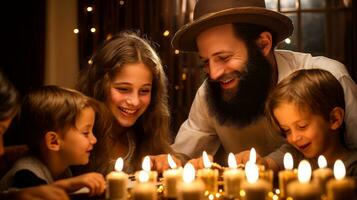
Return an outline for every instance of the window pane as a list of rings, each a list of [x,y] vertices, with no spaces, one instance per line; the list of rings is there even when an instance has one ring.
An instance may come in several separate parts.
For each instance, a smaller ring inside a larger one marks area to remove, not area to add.
[[[324,14],[325,13],[302,13],[302,41],[303,51],[312,53],[314,55],[324,55],[325,51],[325,34],[326,18]]]
[[[300,0],[301,5],[301,9],[319,8],[325,8],[326,4],[325,0]]]
[[[269,9],[273,10],[277,10],[277,4],[278,0],[265,0],[266,7]]]
[[[298,9],[297,8],[297,5],[295,1],[296,0],[281,0],[280,3],[281,11],[294,10]]]
[[[297,16],[294,12],[294,14],[286,14],[286,16],[287,16],[292,20],[294,28],[293,34],[288,38],[284,41],[281,42],[278,46],[279,49],[286,49],[296,51],[298,51],[298,46],[297,35],[299,26],[298,28],[297,23]]]

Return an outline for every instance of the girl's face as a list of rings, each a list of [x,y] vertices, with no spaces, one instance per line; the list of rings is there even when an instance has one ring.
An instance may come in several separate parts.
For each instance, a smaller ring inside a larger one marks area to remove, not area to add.
[[[333,133],[329,122],[325,120],[322,116],[318,115],[305,111],[301,110],[296,104],[292,103],[283,103],[276,107],[273,112],[276,119],[280,128],[287,139],[287,141],[304,154],[305,158],[315,158],[320,155],[324,155],[328,150],[328,149],[335,139],[336,138],[329,134],[337,134]]]
[[[133,126],[138,118],[145,112],[149,105],[151,100],[151,96],[153,77],[152,73],[146,65],[141,62],[137,63],[125,64],[121,69],[115,76],[111,84],[108,97],[107,104],[117,120],[120,125],[124,127],[129,127]]]
[[[95,112],[91,106],[82,110],[80,114],[76,120],[76,126],[69,128],[69,130],[62,135],[60,144],[61,144],[60,150],[62,157],[66,164],[71,165],[84,165],[88,163],[91,150],[93,149],[93,146],[97,141],[96,137],[93,134],[93,128],[95,120]]]

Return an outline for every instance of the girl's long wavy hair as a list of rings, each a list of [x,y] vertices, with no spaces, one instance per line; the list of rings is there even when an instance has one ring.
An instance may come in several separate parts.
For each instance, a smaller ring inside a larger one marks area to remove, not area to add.
[[[131,129],[135,133],[136,141],[136,149],[134,163],[136,169],[140,169],[142,160],[145,155],[153,155],[165,153],[169,153],[172,151],[168,141],[169,123],[169,117],[167,89],[167,79],[162,65],[160,59],[148,41],[144,39],[137,34],[132,32],[122,32],[108,40],[95,52],[90,61],[88,67],[81,72],[78,84],[77,89],[85,94],[103,102],[107,102],[111,83],[116,74],[119,73],[124,65],[141,62],[147,66],[151,71],[153,75],[152,92],[151,101],[146,111],[138,119]],[[109,138],[118,138],[112,130],[108,135],[97,135],[98,143],[95,151],[100,151],[98,154],[108,155]],[[94,158],[94,163],[99,163],[103,158]]]

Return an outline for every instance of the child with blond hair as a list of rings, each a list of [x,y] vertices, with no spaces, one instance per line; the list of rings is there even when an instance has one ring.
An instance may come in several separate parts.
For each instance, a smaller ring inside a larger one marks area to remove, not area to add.
[[[285,144],[285,148],[279,148],[291,153],[296,161],[306,158],[312,161],[313,164],[317,163],[317,158],[321,155],[325,156],[328,162],[328,167],[333,167],[333,163],[338,159],[342,160],[346,167],[347,175],[357,177],[357,153],[347,148],[344,138],[345,127],[344,122],[345,108],[344,91],[338,80],[329,72],[321,69],[309,69],[307,70],[300,70],[293,73],[279,83],[270,95],[266,104],[266,111],[272,125],[278,128],[289,144]],[[261,160],[272,169],[279,170],[283,159],[275,157],[271,155]]]

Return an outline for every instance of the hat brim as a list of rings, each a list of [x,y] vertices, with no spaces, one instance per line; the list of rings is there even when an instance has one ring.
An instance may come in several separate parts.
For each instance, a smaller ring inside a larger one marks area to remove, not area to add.
[[[286,16],[274,11],[262,8],[250,7],[241,7],[239,8],[234,8],[225,10],[211,14],[207,14],[196,20],[183,26],[177,31],[172,40],[172,44],[175,49],[186,52],[192,52],[197,51],[196,42],[196,37],[203,31],[211,27],[224,24],[235,23],[247,23],[259,25],[266,27],[275,33],[277,43],[280,42],[288,37],[292,34],[293,30],[293,26],[291,20]]]

